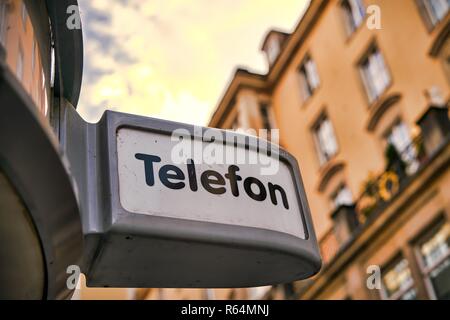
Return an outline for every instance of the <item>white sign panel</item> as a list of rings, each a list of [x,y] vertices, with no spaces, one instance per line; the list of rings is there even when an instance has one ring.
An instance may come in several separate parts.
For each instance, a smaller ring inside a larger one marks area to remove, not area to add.
[[[276,173],[262,176],[260,164],[233,163],[219,164],[196,163],[194,159],[188,159],[182,163],[175,163],[172,152],[180,141],[173,141],[170,135],[121,127],[117,133],[118,172],[119,178],[119,196],[122,207],[129,212],[146,215],[150,215],[257,228],[282,232],[305,240],[304,225],[292,171],[284,162],[279,162]],[[237,147],[226,145],[225,152],[229,149]],[[251,154],[257,151],[246,150]],[[270,161],[279,161],[275,158]]]

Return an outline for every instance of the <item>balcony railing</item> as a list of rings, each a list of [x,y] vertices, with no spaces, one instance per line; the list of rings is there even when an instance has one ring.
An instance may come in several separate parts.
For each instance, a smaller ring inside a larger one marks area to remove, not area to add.
[[[400,153],[393,145],[388,145],[385,152],[386,160],[386,166],[382,173],[376,175],[370,174],[363,186],[359,197],[353,205],[345,205],[341,206],[334,211],[332,215],[334,222],[334,228],[321,239],[320,244],[325,264],[331,261],[346,245],[353,237],[357,231],[364,227],[365,224],[384,210],[395,197],[402,192],[402,191],[426,163],[430,157],[426,150],[422,136],[418,136],[407,146]]]
[[[410,180],[420,169],[427,161],[428,157],[424,147],[422,136],[418,136],[405,148],[399,153],[393,145],[388,145],[386,152],[386,157],[387,163],[384,172],[377,176],[370,175],[363,187],[362,193],[356,202],[356,212],[358,221],[363,224],[375,213],[384,208],[396,195],[400,193]]]
[[[420,172],[424,168],[432,161],[434,157],[450,143],[450,121],[447,107],[431,105],[417,122],[421,130],[421,134],[412,140],[413,141],[399,152],[393,145],[388,145],[385,152],[386,164],[383,172],[376,174],[370,174],[360,190],[360,195],[352,205],[343,205],[337,208],[332,214],[333,228],[320,239],[320,245],[325,265],[346,249],[363,229],[384,211],[397,196],[401,194]]]

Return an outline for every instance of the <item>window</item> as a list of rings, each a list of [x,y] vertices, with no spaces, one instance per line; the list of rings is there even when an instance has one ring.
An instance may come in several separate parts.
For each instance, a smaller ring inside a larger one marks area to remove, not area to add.
[[[419,165],[417,161],[417,153],[416,146],[412,142],[411,136],[409,131],[406,125],[402,121],[398,121],[388,132],[386,139],[388,144],[394,146],[400,158],[406,165],[406,173],[411,174],[417,171]]]
[[[338,151],[338,147],[335,136],[333,127],[331,122],[326,115],[322,115],[316,124],[313,128],[314,137],[319,157],[320,163],[323,164],[330,160]]]
[[[450,224],[441,220],[419,244],[417,249],[420,259],[419,264],[427,282],[427,286],[433,298],[446,300],[450,299]]]
[[[260,112],[262,119],[263,128],[268,130],[272,129],[271,118],[270,112],[270,108],[268,104],[264,103],[263,103],[259,105],[260,111]]]
[[[239,120],[237,115],[233,120],[231,125],[231,129],[236,130],[240,127],[239,124]]]
[[[344,0],[341,4],[342,9],[344,13],[346,28],[349,35],[353,33],[362,23],[365,17],[365,9],[362,0]]]
[[[54,87],[55,75],[55,50],[53,46],[51,49],[51,53],[50,70],[50,87],[52,88]]]
[[[372,46],[360,64],[360,69],[367,92],[369,100],[369,102],[372,102],[381,96],[389,85],[391,80],[390,75],[385,64],[384,58],[376,46]]]
[[[48,111],[49,103],[47,94],[46,83],[47,83],[46,80],[45,73],[42,71],[41,73],[42,85],[41,89],[43,93],[43,96],[44,100],[42,103],[43,107],[43,111],[44,115],[47,115]]]
[[[16,75],[18,79],[22,82],[23,81],[24,73],[24,55],[22,49],[20,45],[19,49],[16,64]]]
[[[304,61],[301,65],[299,69],[301,85],[302,96],[304,101],[308,100],[313,94],[320,84],[320,80],[318,74],[316,65],[312,59],[308,55]]]
[[[279,40],[272,37],[269,41],[268,47],[267,50],[267,55],[269,62],[270,65],[274,63],[280,52],[280,45]]]
[[[353,198],[352,194],[350,190],[345,184],[341,184],[333,194],[332,197],[332,201],[335,208],[337,208],[341,206],[342,205],[352,205],[353,203]]]
[[[259,108],[261,116],[262,124],[262,129],[268,130],[265,132],[261,131],[259,136],[271,142],[273,138],[277,139],[279,138],[272,136],[275,133],[271,130],[276,128],[276,123],[275,123],[273,111],[270,104],[266,103],[259,103]],[[274,141],[278,144],[278,140]]]
[[[35,69],[36,55],[36,41],[34,38],[33,41],[31,56],[31,70],[33,76],[34,74]]]
[[[430,24],[434,26],[437,24],[446,16],[450,9],[450,0],[421,0],[421,5],[424,9]]]
[[[6,37],[7,17],[7,2],[3,0],[0,0],[0,43],[4,45],[6,44],[5,37]]]
[[[22,20],[23,28],[26,29],[27,19],[27,10],[26,6],[24,2],[22,2],[21,7],[21,16]]]
[[[414,281],[412,277],[408,262],[405,258],[400,257],[395,259],[393,263],[389,264],[387,268],[382,272],[382,279],[383,289],[381,293],[383,299],[400,300],[415,300],[417,295],[416,289],[414,287]]]
[[[387,135],[387,142],[393,145],[399,153],[401,153],[411,144],[411,140],[408,128],[407,127],[403,122],[399,121],[389,130],[389,131]]]

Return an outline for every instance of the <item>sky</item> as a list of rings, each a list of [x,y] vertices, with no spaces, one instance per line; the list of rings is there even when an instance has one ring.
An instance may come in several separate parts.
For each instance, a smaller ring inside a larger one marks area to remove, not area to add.
[[[305,0],[79,0],[80,10],[83,25],[84,47],[84,67],[83,82],[78,110],[88,122],[97,122],[105,109],[206,126],[237,67],[244,67],[254,72],[265,73],[267,69],[266,59],[260,50],[265,34],[272,28],[289,32],[295,28],[309,1]]]

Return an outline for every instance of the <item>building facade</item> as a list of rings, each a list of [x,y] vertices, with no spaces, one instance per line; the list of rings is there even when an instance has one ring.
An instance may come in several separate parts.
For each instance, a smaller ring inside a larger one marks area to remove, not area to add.
[[[78,5],[76,0],[41,1],[23,0],[0,0],[0,214],[0,263],[0,299],[62,299],[72,296],[73,290],[67,286],[67,266],[81,264],[83,237],[77,198],[68,163],[64,156],[60,143],[60,110],[65,106],[76,106],[80,92],[83,54],[81,29],[66,29],[67,8]]]
[[[269,32],[262,47],[269,64],[268,74],[255,74],[243,69],[237,69],[210,122],[210,126],[228,129],[279,129],[279,144],[296,157],[299,163],[324,261],[322,271],[311,280],[268,288],[258,288],[259,295],[252,295],[256,289],[231,289],[220,297],[230,298],[345,299],[450,299],[450,148],[449,144],[450,52],[450,2],[446,0],[313,0],[292,34],[276,31]]]

